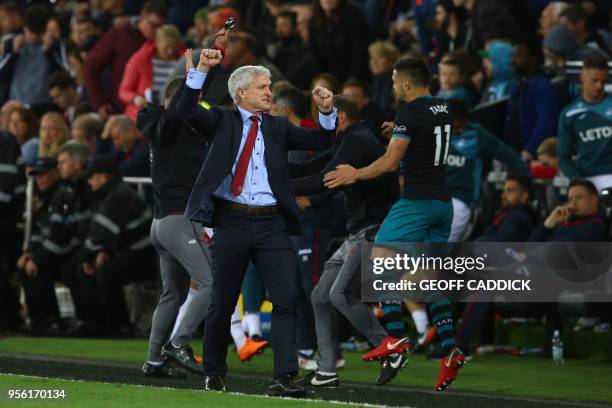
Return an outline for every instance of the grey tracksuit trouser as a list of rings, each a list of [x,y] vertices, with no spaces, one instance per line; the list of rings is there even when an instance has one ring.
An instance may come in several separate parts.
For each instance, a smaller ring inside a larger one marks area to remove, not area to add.
[[[346,292],[350,282],[355,274],[360,272],[361,254],[361,246],[366,240],[366,234],[372,230],[377,229],[378,225],[374,225],[365,228],[348,238],[326,263],[321,277],[311,296],[315,319],[315,324],[319,354],[318,365],[318,372],[336,373],[336,362],[338,346],[338,336],[333,307],[341,313],[375,346],[384,340],[387,334],[367,305],[357,300],[348,299]]]
[[[204,319],[211,301],[212,285],[211,259],[207,243],[202,236],[203,229],[195,226],[192,222],[182,215],[170,215],[163,218],[153,220],[150,233],[151,240],[160,257],[160,268],[162,284],[162,290],[158,304],[153,315],[152,325],[149,343],[148,361],[161,361],[161,348],[168,339],[174,324],[179,308],[185,300],[189,290],[191,278],[198,284],[198,291],[193,299],[172,339],[172,343],[177,346],[183,346],[191,340],[191,335]]]

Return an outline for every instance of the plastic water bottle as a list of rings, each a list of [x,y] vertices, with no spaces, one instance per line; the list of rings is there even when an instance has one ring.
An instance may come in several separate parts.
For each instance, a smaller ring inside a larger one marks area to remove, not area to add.
[[[552,344],[552,353],[553,363],[557,365],[564,364],[563,349],[563,342],[561,339],[559,330],[555,330],[553,335]]]

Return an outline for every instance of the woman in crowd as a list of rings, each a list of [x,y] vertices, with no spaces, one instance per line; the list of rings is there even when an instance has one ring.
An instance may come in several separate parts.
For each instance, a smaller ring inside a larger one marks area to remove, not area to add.
[[[39,132],[39,158],[46,157],[57,158],[60,146],[68,140],[70,139],[70,130],[63,117],[58,112],[48,112],[42,116]]]

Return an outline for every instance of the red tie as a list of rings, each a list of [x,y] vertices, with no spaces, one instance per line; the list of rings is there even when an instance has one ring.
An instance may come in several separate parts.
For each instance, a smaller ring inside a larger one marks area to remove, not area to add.
[[[241,153],[231,185],[231,193],[235,196],[239,196],[242,191],[248,167],[258,131],[258,116],[251,116],[250,118],[252,122],[245,144]]]

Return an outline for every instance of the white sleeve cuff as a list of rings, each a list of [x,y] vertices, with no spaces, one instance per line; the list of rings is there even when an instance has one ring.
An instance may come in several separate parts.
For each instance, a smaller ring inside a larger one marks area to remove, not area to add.
[[[188,72],[187,77],[186,84],[189,88],[194,89],[200,90],[202,87],[206,77],[208,73],[203,73],[192,68]]]
[[[322,128],[326,130],[334,130],[336,127],[337,110],[336,107],[332,107],[332,111],[328,114],[324,114],[320,112],[319,113],[319,123]]]

